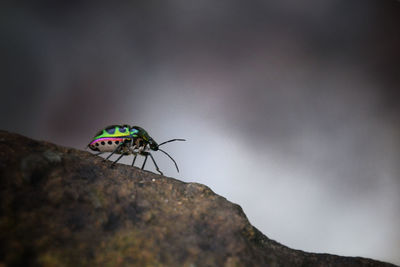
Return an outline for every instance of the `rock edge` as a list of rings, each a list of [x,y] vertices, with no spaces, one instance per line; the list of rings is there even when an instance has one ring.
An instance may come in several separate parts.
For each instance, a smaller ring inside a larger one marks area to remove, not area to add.
[[[0,131],[0,266],[191,266],[396,266],[391,264],[358,257],[344,257],[326,254],[309,253],[288,248],[268,238],[250,224],[240,206],[232,203],[217,195],[205,185],[184,182],[118,163],[113,169],[109,163],[87,152],[30,139],[17,134]]]

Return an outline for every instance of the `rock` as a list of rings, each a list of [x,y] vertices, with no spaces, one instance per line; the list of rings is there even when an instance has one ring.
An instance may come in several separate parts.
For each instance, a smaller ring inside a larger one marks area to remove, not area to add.
[[[0,266],[185,266],[189,267],[212,266],[395,266],[369,259],[309,253],[291,249],[269,239],[249,223],[241,207],[228,201],[203,185],[195,183],[187,183],[122,164],[111,167],[110,162],[103,162],[101,158],[86,152],[37,141],[0,130]]]

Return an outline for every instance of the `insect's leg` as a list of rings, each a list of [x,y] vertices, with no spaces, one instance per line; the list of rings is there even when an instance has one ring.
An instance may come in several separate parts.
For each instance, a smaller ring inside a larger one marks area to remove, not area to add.
[[[114,161],[111,165],[113,166],[125,155],[123,154],[122,154],[117,158],[118,159]]]
[[[130,144],[130,149],[133,145],[133,139],[131,139]]]
[[[148,155],[149,155],[153,162],[155,166],[157,171],[162,175],[164,174],[160,171],[160,170],[157,164],[156,165],[156,160],[155,162],[154,158],[150,152],[146,152],[146,159]]]
[[[108,160],[113,154],[117,152],[117,150],[125,143],[121,142],[121,144],[117,146],[115,150],[108,156],[106,156],[108,157],[104,159],[104,161]]]
[[[134,156],[131,166],[134,166],[135,161],[137,157],[137,153],[135,153]]]
[[[131,166],[134,166],[135,161],[137,157],[137,152],[135,152],[135,149],[136,145],[134,145],[133,138],[131,140],[129,149],[134,156]]]
[[[141,168],[143,170],[147,160],[148,155],[146,154],[145,153],[145,158],[143,164]]]

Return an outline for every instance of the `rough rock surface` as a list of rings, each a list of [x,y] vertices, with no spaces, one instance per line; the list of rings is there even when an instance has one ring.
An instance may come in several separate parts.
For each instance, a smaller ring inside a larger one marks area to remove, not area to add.
[[[86,152],[37,141],[16,134],[0,131],[0,266],[191,266],[395,266],[369,259],[309,253],[291,249],[269,239],[251,225],[240,207],[215,194],[206,186],[194,183],[186,183],[126,165],[117,164],[113,169],[108,162],[103,162],[101,158]]]

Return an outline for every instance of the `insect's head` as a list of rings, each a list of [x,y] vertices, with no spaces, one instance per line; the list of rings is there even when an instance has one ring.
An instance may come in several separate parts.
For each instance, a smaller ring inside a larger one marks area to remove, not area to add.
[[[147,141],[149,142],[150,149],[156,151],[159,149],[159,145],[151,138]]]

